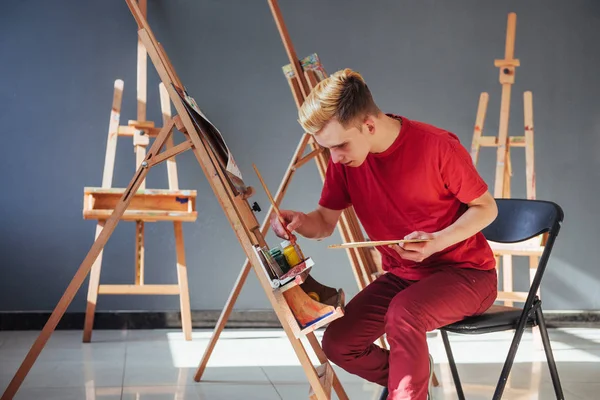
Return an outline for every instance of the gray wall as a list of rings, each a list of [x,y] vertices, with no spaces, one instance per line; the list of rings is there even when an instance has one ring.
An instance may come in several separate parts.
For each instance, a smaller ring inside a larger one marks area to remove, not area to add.
[[[521,61],[514,86],[510,128],[514,136],[523,133],[522,92],[529,89],[534,92],[535,147],[538,198],[554,200],[563,206],[567,217],[542,289],[547,309],[600,309],[597,258],[597,184],[600,180],[600,85],[597,77],[600,7],[596,1],[419,1],[307,1],[281,0],[280,5],[299,57],[317,51],[329,73],[347,66],[363,73],[382,109],[453,130],[469,148],[480,91],[491,94],[485,132],[497,132],[501,91],[493,61],[503,57],[507,12],[518,12],[516,55]],[[81,219],[83,186],[100,186],[114,79],[125,80],[122,120],[135,119],[136,34],[134,21],[124,1],[39,1],[5,2],[0,6],[0,55],[0,124],[4,147],[0,159],[0,310],[52,310],[93,243],[95,223]],[[149,0],[149,16],[153,30],[166,49],[178,73],[205,113],[222,130],[248,183],[259,189],[255,198],[266,210],[268,202],[250,165],[256,163],[272,191],[276,190],[301,133],[296,121],[296,108],[280,67],[288,62],[266,1],[177,1]],[[198,190],[198,222],[184,224],[192,309],[221,309],[245,258],[191,151],[177,158],[181,188]],[[340,241],[338,233],[324,242],[301,241],[305,253],[317,260],[313,275],[324,284],[343,288],[350,299],[358,290],[344,252],[325,249],[328,244]],[[171,223],[147,225],[147,283],[176,283],[174,242]],[[134,224],[121,222],[105,249],[101,283],[132,283],[134,276]],[[321,183],[313,163],[298,171],[283,207],[310,211],[318,199]],[[178,310],[178,297],[101,296],[97,310]],[[134,156],[130,140],[119,140],[114,186],[126,187],[134,171]],[[269,309],[269,304],[252,274],[238,301],[238,309]],[[160,122],[157,74],[149,65],[148,118]],[[514,153],[514,196],[525,196],[523,151]],[[494,150],[482,152],[481,172],[489,184],[493,183]],[[166,170],[160,165],[148,176],[148,187],[167,187]],[[84,311],[87,286],[86,281],[68,311]],[[517,273],[525,283],[527,271]]]

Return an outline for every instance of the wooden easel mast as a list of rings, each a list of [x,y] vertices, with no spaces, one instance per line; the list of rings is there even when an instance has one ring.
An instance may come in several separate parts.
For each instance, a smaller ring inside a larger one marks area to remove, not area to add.
[[[483,136],[483,129],[489,96],[486,92],[481,93],[477,113],[471,149],[471,155],[475,166],[478,163],[480,147],[497,147],[497,157],[495,173],[494,198],[511,198],[511,180],[513,173],[511,162],[511,149],[515,147],[525,147],[526,172],[526,195],[528,199],[536,199],[536,191],[534,157],[534,136],[532,92],[527,90],[523,95],[524,107],[524,136],[508,136],[512,84],[514,84],[516,67],[520,65],[520,61],[514,58],[514,54],[516,34],[516,13],[509,13],[507,23],[504,59],[495,60],[494,65],[499,68],[499,81],[502,86],[500,115],[498,136]],[[519,292],[513,291],[513,279],[512,256],[529,256],[530,280],[534,277],[538,263],[538,259],[543,251],[544,237],[540,236],[515,245],[504,245],[496,243],[491,243],[497,260],[497,268],[500,268],[500,258],[502,256],[503,290],[498,293],[498,300],[502,300],[508,306],[512,306],[514,302],[524,302],[528,292]]]

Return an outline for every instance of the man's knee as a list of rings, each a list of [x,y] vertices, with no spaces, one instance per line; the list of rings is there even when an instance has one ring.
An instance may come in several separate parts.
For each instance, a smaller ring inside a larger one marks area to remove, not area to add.
[[[338,365],[355,358],[352,354],[349,342],[349,332],[344,332],[340,325],[336,323],[338,321],[333,321],[327,328],[324,333],[322,341],[322,348],[328,359]]]
[[[395,331],[426,331],[427,329],[426,315],[419,310],[419,306],[411,301],[407,301],[401,297],[397,297],[391,302],[387,311],[385,319],[386,333],[389,334]]]

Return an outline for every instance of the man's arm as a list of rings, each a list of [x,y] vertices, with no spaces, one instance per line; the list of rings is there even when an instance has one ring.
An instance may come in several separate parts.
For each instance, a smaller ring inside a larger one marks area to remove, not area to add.
[[[307,214],[301,212],[286,210],[281,210],[281,213],[287,225],[287,229],[291,232],[296,232],[304,237],[312,239],[322,239],[330,236],[333,232],[343,210],[335,210],[326,208],[319,205],[315,210]],[[283,226],[275,214],[271,222],[271,224],[276,235],[287,239]]]
[[[440,251],[459,242],[463,241],[479,232],[489,225],[497,217],[498,211],[496,201],[488,190],[483,195],[468,203],[468,208],[464,214],[456,221],[451,225],[444,229],[434,234],[437,245]]]
[[[453,224],[442,230],[434,233],[418,232],[414,232],[406,236],[405,239],[414,239],[418,238],[427,239],[434,239],[428,242],[418,243],[407,243],[402,246],[391,246],[404,258],[419,262],[430,256],[430,255],[443,250],[474,235],[482,230],[495,220],[498,212],[496,201],[488,190],[483,195],[468,203],[468,209]]]
[[[319,205],[315,210],[307,214],[307,219],[297,231],[300,234],[308,238],[317,239],[322,239],[330,236],[335,229],[336,225],[343,210],[334,210],[323,207]]]

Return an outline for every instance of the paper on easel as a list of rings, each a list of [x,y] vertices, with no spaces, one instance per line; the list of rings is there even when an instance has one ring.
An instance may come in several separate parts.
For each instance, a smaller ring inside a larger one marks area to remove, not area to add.
[[[315,53],[307,56],[300,61],[301,66],[303,71],[311,70],[315,72],[319,80],[323,80],[328,76],[317,54]],[[291,64],[288,64],[282,67],[283,72],[286,77],[290,78],[294,77],[294,71]]]
[[[183,100],[198,128],[204,133],[215,153],[218,157],[221,164],[234,187],[241,193],[246,192],[247,188],[243,181],[242,175],[221,133],[217,128],[206,116],[200,109],[193,97],[188,94],[186,90],[179,91],[174,85],[177,92]]]

